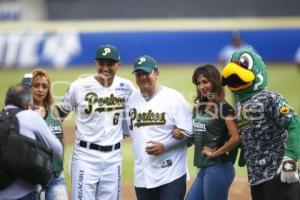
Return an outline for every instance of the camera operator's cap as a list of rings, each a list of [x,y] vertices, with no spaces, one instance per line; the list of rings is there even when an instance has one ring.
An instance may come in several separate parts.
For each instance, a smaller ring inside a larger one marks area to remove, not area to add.
[[[118,50],[115,46],[109,45],[102,45],[97,48],[96,54],[96,58],[95,58],[96,60],[105,59],[111,59],[116,61],[120,61],[120,55]]]
[[[21,86],[22,84],[23,86],[31,88],[32,82],[32,75],[33,77],[32,73],[25,73],[21,82]]]
[[[150,56],[144,55],[139,57],[135,60],[134,64],[134,68],[133,73],[137,71],[138,70],[142,70],[148,73],[151,73],[153,70],[158,69],[158,65],[156,60]]]

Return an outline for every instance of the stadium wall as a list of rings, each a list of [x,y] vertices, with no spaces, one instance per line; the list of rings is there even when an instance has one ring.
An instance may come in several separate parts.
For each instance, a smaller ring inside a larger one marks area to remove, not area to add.
[[[134,0],[87,0],[48,0],[47,4],[49,19],[53,20],[64,19],[62,20],[87,19],[121,19],[154,18],[171,18],[206,17],[225,17],[266,16],[300,16],[299,7],[300,3],[299,0],[235,0],[227,0],[223,1],[217,0],[141,0]],[[64,9],[67,8],[68,12]]]
[[[87,65],[93,65],[95,52],[98,45],[107,44],[111,44],[117,46],[121,52],[121,59],[124,64],[132,63],[135,58],[143,54],[147,54],[151,55],[157,59],[159,63],[216,63],[218,58],[218,53],[222,47],[230,42],[231,34],[232,30],[240,30],[243,40],[255,48],[255,50],[261,54],[267,62],[292,62],[296,50],[300,43],[300,21],[299,18],[275,24],[256,19],[253,22],[245,19],[240,21],[208,20],[201,21],[197,20],[171,21],[167,21],[156,23],[153,21],[141,21],[119,22],[115,21],[107,22],[90,22],[82,23],[78,22],[58,23],[26,24],[17,26],[10,24],[0,24],[0,27],[4,28],[0,33],[0,63],[2,67],[31,67],[40,66],[61,68],[66,67],[73,67]]]

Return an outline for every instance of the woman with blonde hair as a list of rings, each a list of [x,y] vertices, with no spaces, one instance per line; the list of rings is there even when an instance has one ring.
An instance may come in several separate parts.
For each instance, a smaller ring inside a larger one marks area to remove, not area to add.
[[[52,96],[51,89],[51,84],[49,76],[45,70],[41,69],[37,69],[32,72],[32,82],[31,84],[32,88],[33,104],[35,109],[37,110],[47,123],[51,131],[60,141],[63,145],[63,131],[60,118],[59,118],[56,110],[54,106],[54,100]],[[54,157],[52,165],[53,173],[52,177],[48,185],[44,190],[45,194],[45,200],[67,200],[67,192],[65,179],[63,173],[63,158]]]

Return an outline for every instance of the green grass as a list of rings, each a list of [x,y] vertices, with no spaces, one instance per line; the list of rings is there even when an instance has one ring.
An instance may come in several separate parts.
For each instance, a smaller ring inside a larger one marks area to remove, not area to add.
[[[285,96],[286,100],[290,103],[299,114],[300,110],[300,97],[299,93],[300,89],[300,74],[294,66],[290,64],[277,64],[268,66],[268,71],[269,79],[268,88],[277,91]],[[195,89],[191,82],[191,77],[194,69],[197,65],[191,66],[177,66],[176,67],[172,66],[165,66],[160,68],[160,75],[159,82],[163,85],[165,85],[180,91],[190,104],[192,105],[192,100],[195,93]],[[96,71],[94,67],[85,67],[87,68],[67,69],[58,71],[50,69],[48,71],[52,82],[55,83],[53,89],[56,100],[58,103],[69,83],[75,80],[79,77],[85,74],[90,74]],[[2,70],[0,72],[0,107],[3,108],[3,102],[6,90],[10,85],[18,83],[22,78],[24,73],[32,72],[29,70]],[[123,153],[123,181],[126,183],[132,182],[133,178],[133,156],[130,141],[126,141],[122,147]],[[72,150],[72,146],[67,146],[65,150],[65,174],[68,186],[70,186],[69,162],[70,160]],[[118,75],[129,79],[134,82],[133,76],[131,73],[131,68],[125,66],[119,70]],[[196,175],[196,170],[193,166],[193,148],[189,148],[189,170],[192,178]],[[245,168],[240,168],[236,166],[236,176],[246,176],[246,172]],[[74,121],[72,114],[64,123],[68,125],[73,125]],[[229,101],[231,96],[227,90],[227,97]],[[70,135],[75,133],[66,133]]]
[[[294,107],[296,111],[300,112],[300,97],[299,93],[300,89],[300,74],[294,66],[290,64],[275,64],[268,66],[268,73],[269,79],[268,88],[277,91],[286,97],[289,103]],[[175,67],[169,66],[161,66],[160,71],[160,76],[159,80],[162,85],[165,85],[180,91],[187,101],[192,104],[192,98],[195,93],[195,89],[191,82],[191,77],[194,69],[197,65],[193,66],[175,65]],[[56,101],[59,102],[63,94],[68,87],[68,84],[80,77],[97,72],[94,67],[84,67],[86,68],[81,68],[58,70],[49,69],[48,71],[52,82],[53,93],[56,97]],[[12,70],[0,69],[0,108],[2,108],[5,95],[5,93],[10,85],[15,84],[21,81],[23,74],[31,72],[31,69]],[[131,72],[133,70],[127,66],[122,66],[118,73],[118,75],[126,78],[134,82],[134,78]],[[227,90],[227,96],[230,101],[230,96]]]

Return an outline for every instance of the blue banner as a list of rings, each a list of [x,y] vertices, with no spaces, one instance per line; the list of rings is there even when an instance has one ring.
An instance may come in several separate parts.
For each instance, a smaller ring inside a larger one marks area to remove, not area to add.
[[[0,65],[6,67],[50,67],[61,68],[71,66],[76,66],[93,65],[97,46],[104,44],[111,44],[116,46],[120,50],[122,62],[126,64],[132,63],[136,57],[145,54],[153,56],[160,64],[201,63],[216,63],[218,60],[218,55],[222,47],[230,43],[231,37],[231,31],[190,31],[138,32],[76,32],[4,32],[0,33]],[[300,44],[300,29],[276,29],[272,30],[246,30],[240,31],[242,37],[244,41],[254,47],[257,52],[268,62],[292,62],[297,48]]]

